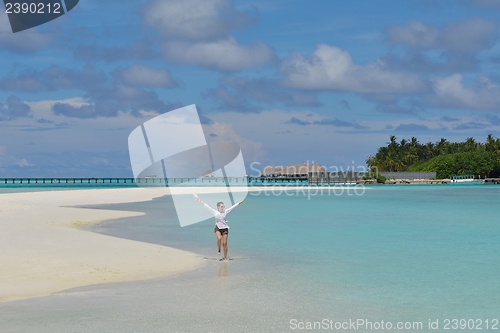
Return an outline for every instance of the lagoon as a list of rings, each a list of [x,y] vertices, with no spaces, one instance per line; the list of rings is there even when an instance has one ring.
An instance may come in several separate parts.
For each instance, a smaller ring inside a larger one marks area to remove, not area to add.
[[[298,193],[294,195],[270,191],[251,192],[244,204],[229,215],[229,262],[217,261],[212,219],[182,229],[177,221],[171,198],[167,195],[149,202],[93,206],[99,208],[144,211],[147,215],[100,223],[93,231],[113,236],[175,247],[197,253],[206,258],[207,263],[203,268],[169,279],[79,288],[57,296],[0,304],[1,321],[9,327],[34,331],[34,323],[49,324],[50,330],[39,326],[38,332],[63,331],[73,328],[77,331],[127,331],[142,330],[163,332],[180,331],[231,331],[284,332],[293,330],[290,322],[320,322],[326,318],[334,323],[362,319],[366,322],[422,323],[422,331],[435,331],[428,328],[429,323],[438,321],[439,329],[443,329],[447,319],[481,320],[484,329],[499,319],[500,269],[499,187],[466,185],[403,185],[399,186],[367,186],[362,195]]]

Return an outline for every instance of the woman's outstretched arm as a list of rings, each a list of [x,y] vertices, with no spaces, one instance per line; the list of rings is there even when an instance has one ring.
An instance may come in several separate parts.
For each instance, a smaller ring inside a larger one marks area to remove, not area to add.
[[[193,195],[197,201],[201,203],[203,205],[206,203],[202,201],[201,198],[199,198],[197,194],[193,193]]]
[[[227,213],[231,212],[234,208],[242,203],[244,203],[242,202],[246,199],[244,197],[244,199],[230,207],[231,208],[228,208],[224,211]]]
[[[199,202],[205,207],[213,214],[214,214],[214,215],[218,213],[218,211],[214,209],[207,204],[203,201],[195,194],[192,195],[196,198],[196,200]]]

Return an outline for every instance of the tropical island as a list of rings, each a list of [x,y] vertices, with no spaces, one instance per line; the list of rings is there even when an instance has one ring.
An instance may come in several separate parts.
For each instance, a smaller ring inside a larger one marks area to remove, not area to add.
[[[404,139],[398,142],[396,136],[391,135],[387,146],[380,147],[375,155],[367,156],[366,163],[373,173],[388,171],[435,172],[438,179],[448,178],[454,175],[472,174],[479,178],[500,177],[500,140],[489,133],[485,143],[477,142],[474,138],[470,137],[463,142],[450,142],[443,138],[434,143],[430,142],[422,145],[415,136],[408,140]]]

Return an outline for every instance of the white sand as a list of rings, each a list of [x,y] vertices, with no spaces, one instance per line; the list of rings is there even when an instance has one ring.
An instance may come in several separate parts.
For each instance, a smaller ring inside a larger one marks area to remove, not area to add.
[[[197,268],[203,264],[203,259],[198,255],[168,247],[107,236],[83,230],[80,227],[110,219],[141,215],[143,213],[63,207],[63,206],[120,203],[144,201],[167,194],[169,189],[163,188],[148,189],[136,188],[128,189],[100,189],[0,194],[0,302],[50,295],[66,289],[94,284],[147,279],[172,275]]]

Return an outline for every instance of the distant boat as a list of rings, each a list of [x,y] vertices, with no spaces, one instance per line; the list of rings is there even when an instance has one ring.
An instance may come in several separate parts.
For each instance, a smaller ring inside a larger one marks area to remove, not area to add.
[[[464,175],[459,175],[451,176],[450,178],[450,182],[453,183],[468,183],[477,181],[479,180],[474,179],[474,175],[472,174],[462,174]]]

